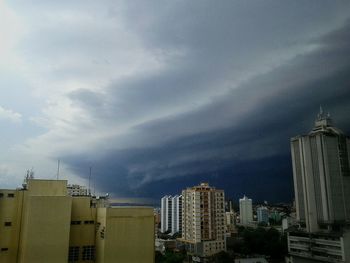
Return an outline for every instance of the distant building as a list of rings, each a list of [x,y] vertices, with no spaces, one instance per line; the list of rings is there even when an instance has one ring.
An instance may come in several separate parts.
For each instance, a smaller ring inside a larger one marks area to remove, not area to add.
[[[236,225],[235,219],[235,215],[234,211],[230,210],[232,211],[226,212],[225,213],[225,217],[226,229],[226,233],[231,234],[236,232],[235,223]]]
[[[182,196],[174,195],[176,196],[166,195],[168,196],[164,196],[161,200],[161,233],[168,232],[172,234],[179,232],[181,232],[182,228]]]
[[[171,232],[172,224],[172,197],[167,195],[162,198],[161,199],[161,232],[164,233],[168,231]]]
[[[264,223],[268,224],[269,222],[269,211],[267,207],[262,206],[257,208],[257,217],[258,223]]]
[[[273,223],[277,224],[281,223],[282,218],[280,213],[277,211],[275,210],[270,213],[269,217]]]
[[[159,225],[161,222],[161,215],[160,208],[155,208],[154,211],[155,220],[155,224]]]
[[[239,258],[234,260],[234,263],[268,263],[268,262],[265,258],[259,257],[261,258]]]
[[[207,183],[201,183],[200,185],[189,188],[182,191],[183,201],[183,211],[182,238],[179,240],[184,243],[188,252],[201,262],[207,257],[222,251],[226,251],[225,232],[225,217],[224,200],[225,198],[223,190],[219,190],[209,186]]]
[[[252,203],[252,199],[250,199],[244,195],[245,196],[241,199],[239,199],[240,217],[240,224],[245,225],[249,224],[253,222],[253,216]]]
[[[326,116],[320,108],[313,130],[307,135],[291,138],[291,147],[293,170],[293,174],[296,209],[299,228],[290,229],[288,235],[288,249],[293,263],[303,262],[350,262],[350,168],[350,140],[338,129],[334,127],[328,113]]]
[[[232,202],[231,201],[227,203],[227,206],[226,206],[229,211],[225,212],[225,219],[226,229],[226,233],[231,234],[236,233],[236,215],[234,211],[232,206]]]
[[[295,225],[296,225],[296,221],[295,218],[291,217],[286,217],[282,219],[282,231],[283,233],[292,226]]]
[[[182,195],[178,196],[177,194],[176,196],[172,197],[172,204],[171,229],[171,233],[181,233],[182,231]]]
[[[67,187],[68,195],[73,196],[85,196],[89,195],[88,190],[87,191],[86,187],[75,184],[68,184]]]
[[[152,208],[138,207],[122,207],[114,208],[107,205],[106,198],[97,199],[90,196],[69,196],[67,189],[67,181],[61,180],[46,180],[28,179],[23,189],[9,190],[0,190],[0,262],[35,263],[52,263],[73,262],[78,263],[147,262],[154,262],[154,217]]]

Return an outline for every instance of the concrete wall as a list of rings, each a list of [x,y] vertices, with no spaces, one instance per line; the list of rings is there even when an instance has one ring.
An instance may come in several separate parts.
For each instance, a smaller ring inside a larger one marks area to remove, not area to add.
[[[80,196],[78,197],[73,197],[72,200],[71,221],[70,232],[69,247],[78,247],[79,253],[78,260],[73,262],[78,263],[82,262],[87,263],[91,263],[95,261],[91,260],[83,260],[82,255],[83,250],[84,246],[95,246],[96,232],[95,233],[96,225],[96,208],[91,207],[91,196]]]
[[[150,263],[154,262],[154,222],[153,209],[151,208],[139,207],[120,207],[116,208],[98,208],[98,224],[100,224],[99,231],[97,235],[96,245],[98,249],[98,253],[96,263],[114,263],[118,262],[139,263]],[[102,239],[101,232],[104,227],[104,234]],[[101,252],[104,256],[104,259],[101,254]]]
[[[28,179],[27,187],[30,195],[33,196],[66,196],[68,195],[67,190],[67,181],[65,180],[48,180],[34,179],[30,179],[29,181]]]
[[[24,212],[19,250],[19,263],[58,263],[67,262],[68,254],[71,207],[71,197],[65,196],[28,196],[25,201],[25,208]]]
[[[5,263],[10,262],[16,262],[17,258],[18,246],[20,231],[21,215],[22,217],[21,211],[23,199],[23,191],[15,190],[0,190],[0,248],[0,262]],[[5,226],[6,221],[12,224],[9,226]],[[12,196],[14,197],[8,197],[9,193]]]

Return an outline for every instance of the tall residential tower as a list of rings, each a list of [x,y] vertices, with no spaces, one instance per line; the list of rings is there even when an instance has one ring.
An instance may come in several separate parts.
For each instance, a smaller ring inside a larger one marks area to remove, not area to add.
[[[299,222],[299,228],[290,229],[288,235],[288,250],[293,263],[318,262],[350,262],[350,231],[349,227],[350,217],[350,173],[349,168],[350,158],[350,143],[349,138],[344,135],[342,131],[334,127],[330,118],[329,114],[324,114],[321,108],[316,120],[314,128],[308,135],[298,136],[291,139],[291,149],[293,169],[293,174],[297,219]]]
[[[168,196],[164,196],[161,200],[161,231],[162,233],[166,232],[170,232],[172,234],[183,231],[182,230],[182,196],[177,195],[173,196],[167,195]]]
[[[240,217],[240,224],[246,225],[250,223],[252,223],[253,219],[252,203],[252,199],[249,199],[249,198],[245,196],[241,199],[239,199]]]
[[[325,115],[321,110],[316,119],[314,128],[308,135],[298,136],[291,139],[291,148],[293,168],[293,175],[296,205],[297,215],[298,220],[304,225],[307,231],[312,232],[336,223],[341,223],[350,220],[350,172],[349,168],[350,146],[350,141],[341,131],[333,126],[329,115]]]
[[[200,185],[189,188],[182,191],[183,201],[182,211],[183,211],[182,237],[181,241],[185,244],[189,253],[200,258],[204,258],[219,252],[226,250],[225,234],[225,219],[224,196],[224,191],[209,186],[208,183],[201,183]]]

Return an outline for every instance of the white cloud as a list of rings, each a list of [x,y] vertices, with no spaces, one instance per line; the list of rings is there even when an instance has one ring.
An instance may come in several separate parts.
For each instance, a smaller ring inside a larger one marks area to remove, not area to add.
[[[0,120],[6,120],[10,121],[14,123],[20,123],[22,120],[22,116],[21,114],[14,111],[10,109],[6,109],[0,106]]]

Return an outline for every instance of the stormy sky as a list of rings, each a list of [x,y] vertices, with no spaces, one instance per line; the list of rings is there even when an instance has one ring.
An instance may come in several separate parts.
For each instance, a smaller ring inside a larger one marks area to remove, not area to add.
[[[271,202],[290,201],[293,197],[289,137],[309,132],[320,106],[329,111],[337,127],[350,135],[350,1],[257,1],[234,0],[226,1],[160,1],[78,0],[74,1],[26,0],[0,0],[0,188],[12,188],[21,185],[26,170],[33,168],[36,178],[55,179],[57,172],[57,160],[60,160],[60,178],[88,186],[89,167],[92,167],[92,186],[100,193],[108,192],[114,197],[159,198],[164,195],[180,193],[181,189],[206,181],[218,188],[223,188],[227,196],[236,200],[245,194],[257,201],[267,200]]]

